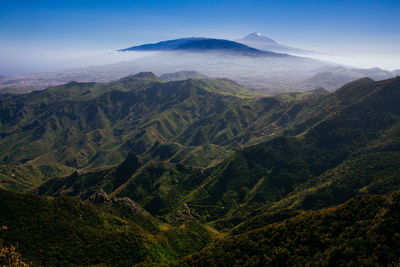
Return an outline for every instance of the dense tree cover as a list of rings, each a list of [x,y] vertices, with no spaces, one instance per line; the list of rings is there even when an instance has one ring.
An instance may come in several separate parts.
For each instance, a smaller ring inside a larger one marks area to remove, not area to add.
[[[275,223],[250,231],[226,237],[199,252],[189,256],[173,265],[180,266],[263,266],[354,266],[358,265],[365,266],[397,266],[400,260],[400,192],[398,191],[389,196],[375,195],[359,196],[337,207],[318,211],[304,212],[282,222]]]
[[[86,167],[62,178],[53,178],[30,191],[50,198],[1,191],[0,223],[9,225],[11,230],[1,236],[9,247],[18,242],[23,257],[41,264],[117,264],[121,265],[167,263],[199,250],[211,242],[211,233],[224,232],[221,239],[207,248],[175,263],[185,265],[313,265],[392,265],[398,262],[398,204],[400,185],[400,78],[377,82],[366,78],[349,84],[330,94],[320,90],[302,94],[289,94],[272,97],[246,98],[230,81],[191,80],[162,83],[151,73],[144,73],[109,84],[71,84],[42,91],[41,97],[50,95],[54,102],[39,104],[33,92],[31,106],[10,108],[18,97],[6,95],[0,105],[4,108],[2,130],[14,127],[15,133],[3,135],[1,144],[13,151],[12,137],[37,128],[22,128],[27,119],[25,111],[33,111],[38,117],[65,104],[65,100],[86,117],[82,119],[58,110],[51,114],[57,117],[60,133],[56,139],[28,138],[30,143],[18,146],[18,153],[35,143],[63,138],[64,127],[83,127],[71,137],[74,148],[65,140],[55,142],[61,147],[53,146],[51,151],[17,166],[3,166],[1,179],[18,182],[20,187],[10,187],[15,190],[31,187],[48,178],[50,172],[71,173],[78,165]],[[99,193],[106,193],[112,198],[101,204],[90,203]],[[126,197],[123,203],[135,203],[134,211],[117,205],[112,201]],[[94,117],[89,116],[88,107],[95,109]],[[52,157],[47,167],[40,165]],[[27,170],[33,171],[21,182]],[[34,247],[39,243],[46,249]],[[229,91],[230,86],[239,91]],[[3,102],[9,98],[11,104]]]
[[[60,163],[71,167],[80,168],[87,166],[101,166],[107,163],[119,163],[128,151],[140,154],[146,151],[157,141],[172,141],[186,130],[194,131],[193,127],[200,127],[205,120],[214,125],[217,120],[212,117],[229,113],[233,106],[239,106],[243,99],[232,95],[247,92],[236,84],[223,80],[193,80],[162,82],[153,73],[143,73],[106,84],[92,83],[72,83],[22,95],[1,95],[0,100],[0,131],[3,142],[0,144],[1,162],[7,164],[23,163],[34,160],[41,162]],[[215,144],[222,143],[217,137],[228,130],[208,132],[207,140]],[[187,133],[178,141],[183,144],[199,144],[198,140]],[[237,119],[235,127],[240,127],[241,122]]]
[[[243,221],[268,211],[284,208],[317,209],[339,204],[359,194],[370,193],[387,193],[400,188],[397,179],[400,170],[398,165],[400,140],[399,136],[400,122],[397,102],[388,99],[388,95],[393,99],[398,99],[400,94],[399,78],[376,83],[366,78],[345,86],[334,94],[313,97],[304,102],[294,102],[292,109],[303,110],[304,114],[290,116],[308,118],[300,128],[292,128],[292,131],[297,131],[306,124],[311,124],[306,130],[295,136],[280,136],[266,142],[235,150],[222,162],[206,169],[194,168],[185,164],[170,162],[149,162],[138,165],[128,174],[119,175],[115,168],[62,178],[54,179],[40,186],[37,193],[48,195],[63,195],[80,196],[85,200],[102,187],[109,194],[121,197],[130,197],[142,205],[154,215],[162,216],[169,221],[186,213],[189,207],[192,216],[204,222],[213,222],[213,226],[220,230],[228,231]],[[169,152],[177,147],[167,144],[161,144],[149,151],[161,159],[170,158]],[[314,124],[308,112],[315,109],[315,105],[320,106],[322,102],[329,114]],[[277,100],[266,98],[258,100],[267,106],[276,104]],[[295,106],[307,104],[314,107],[308,109]]]
[[[399,173],[399,130],[400,120],[397,100],[400,100],[400,78],[376,83],[369,80],[362,80],[357,83],[353,83],[339,90],[334,96],[339,101],[345,95],[344,101],[349,104],[326,117],[296,137],[285,136],[279,137],[265,143],[252,146],[236,152],[232,159],[225,162],[218,167],[211,180],[202,185],[202,189],[191,195],[187,202],[193,206],[193,214],[212,220],[218,219],[217,227],[230,228],[246,218],[257,214],[257,208],[262,211],[285,207],[320,208],[339,204],[360,193],[388,193],[399,188],[397,180]],[[397,101],[389,99],[389,95]]]
[[[0,236],[6,246],[16,246],[24,258],[36,265],[83,265],[106,264],[116,266],[129,266],[143,261],[159,263],[173,260],[198,250],[210,242],[210,234],[205,228],[195,221],[188,220],[180,227],[173,227],[160,222],[143,210],[139,212],[123,205],[109,207],[99,204],[84,203],[76,199],[66,197],[52,198],[42,197],[0,190],[0,223],[8,227],[7,231],[1,231]]]
[[[312,113],[316,117],[326,111],[315,106],[316,101],[311,105],[297,105],[292,101],[273,97],[251,98],[252,94],[231,81],[225,79],[209,80],[192,79],[180,81],[162,82],[153,73],[141,73],[109,83],[81,83],[73,82],[29,94],[0,96],[0,164],[13,166],[17,165],[27,169],[39,168],[43,165],[53,167],[53,175],[63,175],[70,174],[76,169],[91,169],[119,164],[131,151],[147,160],[161,160],[187,164],[193,167],[204,167],[216,164],[230,153],[232,147],[238,147],[242,144],[256,143],[274,137],[283,131],[301,122],[304,128]],[[2,187],[22,190],[41,183],[47,176],[41,174],[41,181],[33,177],[21,185],[22,176],[4,172]],[[321,96],[320,92],[308,92],[304,101],[312,101],[312,95]]]
[[[120,165],[110,169],[97,172],[82,173],[76,172],[70,176],[63,178],[54,178],[38,187],[34,191],[40,195],[57,196],[63,195],[74,196],[78,196],[85,200],[101,189],[114,196],[123,197],[129,197],[140,204],[153,215],[165,215],[170,213],[175,210],[185,196],[198,187],[208,176],[198,168],[191,168],[182,164],[175,164],[163,162],[151,162],[142,165],[134,154],[132,154]]]

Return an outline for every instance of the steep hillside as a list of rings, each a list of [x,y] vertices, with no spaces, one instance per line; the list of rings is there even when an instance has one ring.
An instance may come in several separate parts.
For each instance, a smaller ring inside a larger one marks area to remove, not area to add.
[[[398,228],[400,151],[400,77],[378,82],[365,78],[349,83],[331,94],[320,88],[306,93],[294,93],[254,98],[241,93],[242,88],[228,80],[209,80],[193,79],[164,83],[151,73],[142,73],[114,82],[121,90],[110,89],[108,84],[71,84],[28,95],[13,96],[5,95],[2,104],[2,130],[15,129],[2,137],[1,147],[10,155],[29,147],[35,152],[51,142],[61,142],[60,146],[53,145],[57,152],[43,152],[43,156],[19,164],[2,167],[2,186],[15,190],[29,190],[44,197],[0,191],[0,222],[7,227],[0,237],[8,247],[17,244],[24,260],[40,264],[105,264],[130,265],[141,263],[145,265],[165,263],[187,266],[222,265],[270,265],[282,266],[313,263],[320,265],[392,265],[398,262]],[[75,133],[65,140],[65,130]],[[26,145],[15,141],[23,135]],[[48,179],[53,172],[61,176]],[[213,234],[219,237],[212,242]],[[90,92],[82,95],[81,90]]]
[[[260,211],[285,207],[320,208],[338,204],[358,194],[369,192],[390,192],[399,188],[395,179],[399,176],[398,159],[398,135],[392,132],[398,132],[400,120],[397,102],[400,96],[400,79],[393,79],[379,83],[362,80],[344,87],[335,94],[335,98],[349,104],[344,108],[331,114],[296,137],[279,137],[263,144],[253,146],[237,152],[231,159],[221,164],[211,179],[198,191],[186,199],[187,204],[192,207],[192,214],[211,220],[217,220],[216,227],[230,227]],[[372,168],[367,173],[364,168]]]
[[[96,265],[131,266],[139,262],[156,263],[166,263],[199,250],[211,241],[210,233],[202,226],[194,220],[188,220],[180,227],[173,227],[159,221],[150,215],[135,203],[128,199],[109,199],[103,194],[97,194],[91,202],[84,203],[76,199],[64,197],[58,198],[48,198],[16,193],[0,190],[0,221],[4,229],[0,230],[0,237],[6,245],[16,245],[24,260],[35,266],[44,265]]]
[[[394,266],[399,263],[400,227],[400,195],[398,191],[389,196],[368,195],[355,198],[340,206],[320,211],[304,212],[292,218],[271,224],[266,221],[265,225],[236,235],[230,235],[215,243],[199,252],[189,256],[172,266],[227,266],[231,265],[284,266],[306,265],[329,266],[353,266],[357,265],[366,266]]]
[[[156,141],[162,142],[172,140],[195,121],[200,118],[225,110],[241,99],[229,96],[229,88],[233,88],[231,93],[240,94],[240,89],[229,87],[224,82],[187,80],[178,82],[160,83],[157,79],[137,77],[134,76],[122,79],[117,82],[109,84],[90,84],[70,83],[64,86],[56,87],[26,95],[13,96],[9,95],[1,97],[1,123],[0,127],[2,139],[0,145],[3,164],[10,164],[30,162],[39,163],[59,163],[76,168],[81,168],[89,165],[98,166],[117,163],[121,161],[128,151],[132,151],[139,154],[146,152]],[[224,95],[217,93],[219,87]]]
[[[209,80],[191,79],[182,81],[162,82],[153,73],[139,73],[108,84],[70,82],[65,85],[23,95],[1,95],[0,100],[0,163],[6,165],[20,165],[24,168],[41,168],[48,165],[57,167],[57,175],[70,173],[75,169],[91,169],[99,167],[103,168],[118,164],[131,152],[148,159],[159,156],[159,151],[169,149],[163,144],[170,143],[178,145],[176,151],[165,151],[173,162],[189,163],[198,167],[206,167],[222,160],[231,149],[241,145],[255,143],[270,139],[295,125],[299,121],[308,120],[309,115],[300,115],[305,109],[312,113],[325,114],[324,110],[316,109],[314,105],[299,104],[295,101],[275,97],[253,98],[255,94],[242,88],[238,84],[226,79]],[[20,181],[16,181],[12,184],[14,179],[10,176],[5,188],[15,188]],[[316,96],[320,94],[311,92],[305,95]],[[311,102],[315,100],[307,97]]]
[[[182,164],[176,164],[164,162],[150,162],[146,164],[140,163],[135,155],[131,154],[122,164],[116,167],[98,172],[81,173],[76,172],[70,176],[61,178],[54,178],[38,187],[35,192],[41,195],[56,196],[78,196],[83,199],[88,200],[100,190],[103,190],[113,196],[128,196],[140,204],[153,215],[164,215],[169,214],[182,204],[182,198],[198,187],[207,177],[206,173],[197,168],[186,166]],[[172,219],[179,217],[183,214],[176,214]]]
[[[151,162],[145,163],[132,173],[120,176],[121,182],[115,185],[113,169],[76,176],[52,180],[38,188],[38,193],[49,195],[70,195],[88,198],[102,187],[112,195],[132,198],[153,213],[171,220],[190,211],[190,215],[204,222],[211,222],[219,229],[228,230],[241,222],[266,211],[272,211],[282,208],[316,209],[339,204],[359,194],[370,193],[386,193],[399,189],[396,179],[399,173],[398,163],[399,145],[400,113],[397,105],[400,95],[400,79],[394,79],[381,82],[375,82],[369,79],[363,79],[346,85],[334,94],[306,97],[300,101],[281,102],[273,98],[258,99],[255,103],[273,106],[271,116],[278,114],[284,106],[286,123],[293,126],[282,133],[281,137],[270,137],[270,141],[234,150],[224,154],[226,159],[203,170],[174,160],[182,151],[182,147],[175,144],[160,144],[150,151],[151,157],[165,162]],[[202,127],[204,134],[210,125]],[[198,141],[192,145],[201,145],[203,141]],[[262,122],[256,119],[253,125]],[[366,166],[371,169],[366,172]]]

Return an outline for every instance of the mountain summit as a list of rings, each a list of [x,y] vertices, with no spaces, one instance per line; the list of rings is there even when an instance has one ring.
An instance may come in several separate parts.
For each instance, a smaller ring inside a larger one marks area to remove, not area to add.
[[[258,32],[254,32],[247,35],[241,39],[235,40],[235,41],[263,51],[270,51],[278,53],[305,54],[312,54],[316,52],[314,52],[305,50],[284,45],[278,43],[272,39]]]
[[[240,40],[244,40],[250,42],[262,42],[267,43],[274,44],[278,45],[278,43],[272,39],[263,35],[262,34],[258,32],[254,32],[254,33],[249,34],[242,39]]]

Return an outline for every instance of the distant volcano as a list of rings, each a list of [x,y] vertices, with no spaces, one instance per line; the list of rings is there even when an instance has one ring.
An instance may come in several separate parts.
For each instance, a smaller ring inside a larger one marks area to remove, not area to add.
[[[301,49],[297,48],[291,47],[277,43],[277,42],[270,38],[265,36],[258,32],[254,32],[246,36],[241,39],[235,40],[235,41],[255,48],[261,50],[265,51],[269,51],[278,53],[301,54],[316,54],[316,52]]]
[[[177,51],[200,52],[209,52],[209,51],[230,53],[242,55],[247,56],[286,56],[286,55],[268,51],[262,51],[258,49],[248,46],[244,44],[233,41],[221,39],[217,39],[197,37],[192,37],[188,38],[184,38],[172,40],[163,41],[156,43],[149,44],[145,44],[124,49],[118,51]]]

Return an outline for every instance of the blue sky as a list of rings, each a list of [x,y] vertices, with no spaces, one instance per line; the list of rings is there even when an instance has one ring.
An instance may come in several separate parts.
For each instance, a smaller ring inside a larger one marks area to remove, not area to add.
[[[0,51],[33,51],[62,49],[75,50],[113,50],[141,43],[191,36],[201,36],[236,39],[256,30],[282,43],[307,49],[350,53],[362,51],[366,53],[400,53],[400,0],[390,0],[328,1],[324,0],[282,1],[233,0],[213,1],[206,0],[194,1],[189,0],[155,1],[151,0],[141,1],[98,0],[64,1],[37,1],[0,0]]]

